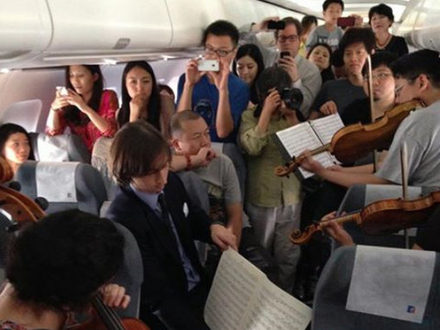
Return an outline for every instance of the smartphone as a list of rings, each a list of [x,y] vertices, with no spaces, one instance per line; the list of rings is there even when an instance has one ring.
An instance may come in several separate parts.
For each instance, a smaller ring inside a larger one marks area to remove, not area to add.
[[[267,29],[276,30],[283,30],[285,27],[285,22],[283,21],[278,21],[270,20],[267,25]]]
[[[64,96],[68,96],[68,91],[66,87],[62,86],[56,86],[56,91],[60,94],[58,95]]]
[[[355,24],[355,17],[339,17],[337,20],[337,25],[342,28],[354,26]]]
[[[198,63],[198,70],[201,71],[219,71],[219,61],[217,60],[199,60]]]
[[[286,51],[284,51],[280,53],[280,58],[287,57],[285,56],[290,56],[290,52]]]

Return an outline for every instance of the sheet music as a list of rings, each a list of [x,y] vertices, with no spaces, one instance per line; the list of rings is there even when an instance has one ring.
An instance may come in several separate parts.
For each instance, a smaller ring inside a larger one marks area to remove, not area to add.
[[[414,250],[365,246],[359,245],[356,249],[356,253],[346,306],[347,310],[382,316],[422,324],[429,296],[435,265],[436,256],[434,252]]]
[[[327,116],[311,121],[310,120],[310,124],[316,133],[323,144],[327,144],[331,142],[333,135],[340,129],[344,127],[344,125],[338,113],[331,115]]]
[[[268,281],[261,287],[256,298],[257,302],[256,307],[251,310],[243,329],[261,330],[274,329],[302,330],[306,328],[310,321],[312,316],[312,310],[295,298],[280,289],[272,283]]]
[[[256,289],[259,281],[266,277],[263,273],[233,250],[229,249],[223,253],[214,278],[205,306],[204,317],[211,330],[235,329],[242,330],[240,323],[247,310]]]
[[[277,132],[276,134],[286,149],[290,157],[295,157],[302,153],[305,149],[312,150],[323,145],[322,143],[308,122],[305,122]],[[325,167],[335,165],[329,152],[324,152],[313,156],[313,158],[319,162]],[[300,174],[305,178],[313,176],[314,174],[299,167]]]
[[[305,329],[311,319],[311,309],[271,283],[263,273],[232,249],[223,252],[205,307],[204,315],[206,323],[213,330],[234,329],[238,330],[271,329],[287,330],[296,329],[301,330]]]

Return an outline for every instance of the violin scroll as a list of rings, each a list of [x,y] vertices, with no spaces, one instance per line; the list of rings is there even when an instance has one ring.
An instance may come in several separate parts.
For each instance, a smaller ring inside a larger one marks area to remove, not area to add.
[[[296,170],[298,166],[296,162],[295,161],[291,161],[293,162],[287,164],[284,166],[277,166],[274,171],[275,175],[280,177],[287,176]]]
[[[319,223],[315,223],[306,227],[302,233],[299,229],[294,230],[289,237],[290,241],[294,244],[299,245],[305,244],[309,242],[314,234],[319,231],[322,231],[322,227]]]

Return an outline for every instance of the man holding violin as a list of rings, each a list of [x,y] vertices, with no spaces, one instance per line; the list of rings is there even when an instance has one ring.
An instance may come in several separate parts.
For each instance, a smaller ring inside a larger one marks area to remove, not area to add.
[[[391,63],[398,58],[395,54],[386,51],[373,54],[371,57],[372,77],[373,107],[373,115],[371,112],[370,96],[356,101],[349,105],[341,118],[345,125],[349,125],[359,123],[368,124],[383,116],[385,112],[394,108],[395,104],[395,85],[393,73],[390,67]],[[369,95],[369,75],[367,66],[365,65],[363,69],[363,75],[364,79],[363,84],[363,89],[366,95]]]
[[[440,242],[438,238],[440,234],[440,222],[437,220],[440,216],[440,208],[438,206],[422,227],[418,228],[416,238],[412,249],[440,252]],[[325,228],[325,232],[329,234],[334,240],[342,246],[349,246],[355,244],[351,236],[343,227],[343,225],[335,221],[329,221],[336,217],[336,211],[328,214],[321,219],[322,222],[328,222]]]
[[[393,63],[391,67],[395,78],[396,92],[396,102],[400,103],[417,98],[427,106],[423,111],[417,111],[408,116],[400,125],[394,136],[390,149],[382,165],[377,172],[373,174],[371,166],[326,168],[316,161],[309,155],[302,161],[301,166],[305,169],[312,172],[333,183],[347,187],[356,184],[401,184],[400,161],[400,147],[403,142],[407,144],[409,155],[408,164],[409,184],[417,186],[440,186],[440,140],[440,60],[438,52],[424,49],[404,56]]]

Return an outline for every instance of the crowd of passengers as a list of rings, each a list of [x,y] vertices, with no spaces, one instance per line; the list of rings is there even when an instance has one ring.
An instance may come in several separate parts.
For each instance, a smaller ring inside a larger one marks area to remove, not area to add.
[[[139,317],[153,329],[207,329],[203,316],[203,308],[221,251],[230,248],[237,250],[264,272],[280,288],[309,303],[313,297],[314,285],[330,253],[330,238],[318,235],[309,245],[300,248],[289,241],[289,233],[320,219],[332,219],[348,187],[357,184],[401,184],[399,158],[400,143],[405,140],[409,149],[409,184],[417,186],[440,186],[440,140],[438,136],[440,117],[440,60],[437,51],[422,50],[410,54],[403,38],[392,35],[389,30],[394,20],[392,9],[383,3],[370,9],[368,26],[363,26],[362,19],[355,17],[356,26],[341,30],[336,20],[343,15],[344,5],[341,0],[326,0],[323,4],[324,24],[318,27],[316,17],[306,16],[301,22],[291,17],[283,18],[284,28],[274,30],[275,45],[264,45],[257,36],[260,31],[267,31],[269,21],[280,19],[273,16],[238,29],[229,21],[219,20],[209,25],[203,34],[204,59],[219,61],[219,71],[199,71],[197,58],[189,60],[178,84],[177,101],[170,87],[159,86],[152,67],[145,61],[128,62],[123,71],[121,87],[121,105],[115,92],[104,88],[102,74],[98,65],[71,65],[66,68],[66,91],[58,90],[51,105],[46,132],[49,136],[62,134],[67,127],[82,140],[90,152],[106,160],[104,176],[110,176],[117,189],[106,216],[129,229],[137,241],[142,257],[144,272]],[[0,317],[3,329],[60,328],[66,321],[67,311],[82,309],[90,295],[100,288],[106,302],[115,306],[127,306],[129,299],[121,286],[108,283],[115,271],[104,259],[97,259],[102,267],[91,266],[100,253],[109,248],[117,266],[121,257],[116,251],[119,239],[112,228],[103,229],[118,238],[106,246],[96,235],[90,242],[68,241],[60,250],[71,248],[85,260],[80,266],[73,261],[56,270],[68,275],[75,267],[91,269],[99,279],[81,292],[61,297],[57,291],[64,287],[78,288],[78,279],[67,275],[65,283],[41,286],[30,280],[39,262],[46,263],[48,269],[58,262],[49,252],[57,243],[47,241],[38,251],[49,256],[43,262],[39,256],[27,257],[28,269],[22,264],[19,242],[41,230],[41,237],[49,236],[49,229],[61,237],[88,225],[83,214],[73,212],[54,216],[82,220],[56,227],[50,217],[19,235],[6,268],[8,284],[0,296]],[[399,127],[389,150],[382,153],[376,173],[370,160],[360,164],[343,164],[325,168],[307,152],[301,166],[317,175],[301,182],[297,176],[279,177],[274,175],[274,168],[285,162],[272,134],[303,121],[338,113],[345,124],[372,122],[397,104],[418,99],[426,109],[411,115]],[[5,124],[0,127],[0,152],[15,174],[22,163],[32,158],[29,134],[17,124]],[[433,215],[424,228],[419,229],[413,248],[440,251],[435,236],[440,230]],[[354,244],[350,234],[339,224],[330,221],[325,231],[342,246]],[[283,90],[300,90],[302,101],[292,108],[283,96]],[[206,262],[202,267],[194,239],[211,244]],[[193,195],[201,192],[207,194],[208,206],[203,207],[194,201]],[[204,186],[185,187],[188,173],[197,177]],[[368,72],[366,62],[370,55],[371,59],[373,90],[368,90]],[[99,251],[96,256],[75,250],[75,244]],[[14,303],[31,312],[24,320],[22,310],[13,310]],[[58,276],[38,276],[41,281],[53,280]],[[369,93],[373,93],[373,113],[370,104]],[[28,246],[32,251],[34,242],[29,241]]]

